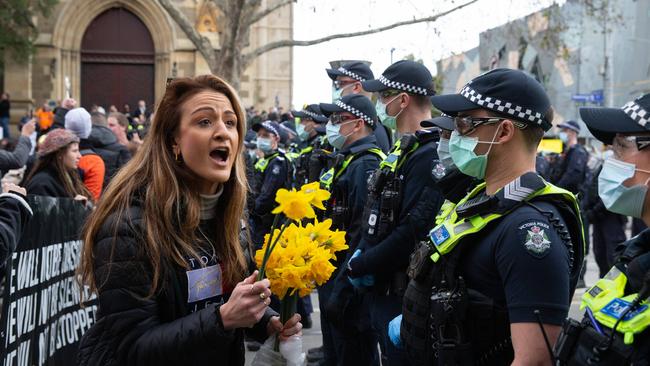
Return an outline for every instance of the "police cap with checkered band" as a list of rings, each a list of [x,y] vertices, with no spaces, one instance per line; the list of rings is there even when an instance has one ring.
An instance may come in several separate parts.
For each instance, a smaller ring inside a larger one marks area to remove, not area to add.
[[[334,81],[339,76],[346,76],[358,81],[362,82],[368,80],[374,79],[374,75],[370,68],[366,63],[359,61],[352,61],[342,65],[337,69],[326,69],[328,76]]]
[[[368,80],[362,83],[363,89],[369,92],[380,92],[391,89],[397,90],[415,95],[430,96],[434,95],[433,84],[433,77],[427,68],[423,65],[413,61],[403,60],[395,63],[388,67],[378,79]]]
[[[300,111],[292,111],[292,116],[304,119],[310,119],[318,123],[325,123],[329,120],[321,111],[318,104],[311,104],[306,106]]]
[[[374,104],[372,103],[370,99],[365,96],[358,94],[351,94],[342,97],[342,98],[331,104],[327,103],[321,103],[320,108],[325,115],[329,117],[334,113],[347,112],[359,118],[363,119],[364,122],[374,130],[377,124],[377,118]]]
[[[252,129],[253,131],[257,132],[261,129],[263,129],[281,139],[282,135],[280,131],[280,125],[276,122],[268,120],[254,125],[253,124]]]
[[[473,79],[456,94],[435,96],[431,98],[432,104],[438,109],[447,115],[454,116],[461,112],[477,109],[486,109],[503,115],[511,117],[515,120],[540,127],[547,132],[552,126],[552,117],[550,100],[541,84],[523,71],[504,68],[492,70]]]
[[[619,108],[587,107],[580,108],[580,115],[590,132],[599,140],[606,144],[612,144],[613,140],[617,133],[625,134],[644,133],[650,132],[650,94],[645,94]]]

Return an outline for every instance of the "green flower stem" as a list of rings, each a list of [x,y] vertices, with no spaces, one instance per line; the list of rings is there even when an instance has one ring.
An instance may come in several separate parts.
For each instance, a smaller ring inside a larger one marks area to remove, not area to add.
[[[273,225],[271,229],[269,240],[270,245],[267,245],[264,255],[262,263],[258,273],[258,277],[257,280],[259,281],[263,279],[265,275],[266,271],[266,265],[271,254],[275,246],[281,237],[282,234],[288,225],[290,220],[284,221],[280,230],[280,232],[273,242],[273,238],[274,239],[273,235],[279,220],[280,215],[276,215]]]
[[[297,311],[298,291],[291,295],[293,289],[289,289],[281,301],[280,321],[283,326]],[[275,340],[274,349],[277,353],[279,350],[279,334],[278,333]]]

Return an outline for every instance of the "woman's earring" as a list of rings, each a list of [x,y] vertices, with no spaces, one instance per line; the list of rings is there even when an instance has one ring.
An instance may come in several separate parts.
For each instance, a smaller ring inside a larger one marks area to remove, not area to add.
[[[178,163],[180,161],[179,158],[179,153],[177,149],[176,148],[172,149],[174,150],[175,159]]]

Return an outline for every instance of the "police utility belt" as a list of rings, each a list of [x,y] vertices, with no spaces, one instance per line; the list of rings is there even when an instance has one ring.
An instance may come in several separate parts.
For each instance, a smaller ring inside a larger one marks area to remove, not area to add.
[[[581,322],[571,319],[566,319],[554,350],[555,356],[559,365],[621,365],[650,364],[650,310],[648,302],[648,283],[637,293],[625,294],[627,276],[615,265],[609,272],[583,295],[580,309],[585,311],[585,316]]]
[[[449,365],[497,364],[512,357],[507,311],[479,292],[466,287],[464,280],[458,273],[459,264],[466,249],[471,246],[471,240],[465,240],[523,205],[528,205],[545,215],[566,246],[569,254],[572,279],[577,280],[583,260],[584,240],[578,204],[572,193],[548,183],[536,174],[528,173],[513,181],[493,196],[484,195],[486,183],[481,183],[456,204],[449,201],[444,203],[436,219],[436,225],[430,232],[428,242],[422,242],[412,255],[408,273],[412,280],[405,296],[402,333],[409,356],[423,359],[422,364]],[[554,212],[543,210],[534,203],[539,201],[551,202],[560,213],[567,225],[562,224]],[[423,346],[415,334],[423,332],[427,334]]]

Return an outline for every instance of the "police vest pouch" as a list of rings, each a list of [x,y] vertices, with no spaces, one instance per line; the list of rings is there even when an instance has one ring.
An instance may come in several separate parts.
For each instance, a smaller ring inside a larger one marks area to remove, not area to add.
[[[604,348],[609,342],[610,335],[609,331],[601,333],[591,326],[586,319],[581,323],[571,319],[567,319],[564,324],[554,350],[554,353],[560,365],[574,366],[589,365],[612,366],[621,366],[630,365],[633,352],[631,347],[624,344],[623,337],[619,334],[615,334],[609,347]]]
[[[417,281],[426,281],[432,273],[433,263],[429,258],[433,253],[433,249],[429,246],[427,242],[420,242],[417,248],[411,255],[409,266],[407,272],[410,279]]]
[[[436,357],[439,365],[470,365],[474,364],[471,352],[471,345],[466,337],[466,333],[464,328],[468,307],[468,295],[462,278],[459,278],[454,289],[448,289],[443,286],[433,292],[431,296],[430,306],[431,322],[431,329],[430,334],[434,348],[434,357]]]

